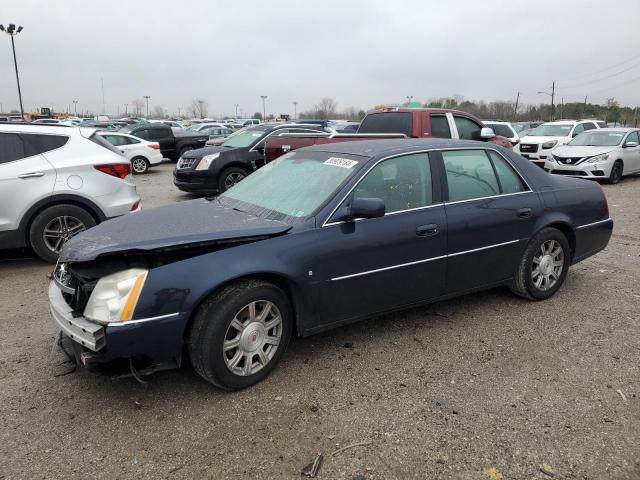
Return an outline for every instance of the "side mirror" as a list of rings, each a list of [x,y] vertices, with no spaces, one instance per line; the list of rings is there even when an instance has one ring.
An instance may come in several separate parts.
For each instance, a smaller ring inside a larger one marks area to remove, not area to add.
[[[631,148],[636,147],[639,145],[638,142],[630,141],[624,143],[623,148]]]
[[[386,209],[383,199],[378,198],[353,198],[344,204],[338,211],[332,220],[334,222],[354,220],[360,218],[375,218],[384,216]]]
[[[496,135],[492,128],[487,127],[483,127],[481,130],[480,134],[480,138],[488,140],[494,138]]]

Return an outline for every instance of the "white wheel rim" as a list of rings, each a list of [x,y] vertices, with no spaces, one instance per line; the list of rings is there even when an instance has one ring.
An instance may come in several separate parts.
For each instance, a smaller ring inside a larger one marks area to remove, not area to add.
[[[561,244],[555,240],[547,240],[540,246],[533,259],[531,271],[531,278],[535,287],[545,292],[555,286],[559,279],[564,268],[564,251]]]

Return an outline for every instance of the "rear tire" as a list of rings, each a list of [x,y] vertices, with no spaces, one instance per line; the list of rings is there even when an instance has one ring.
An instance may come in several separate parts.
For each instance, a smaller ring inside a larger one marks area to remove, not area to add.
[[[135,174],[142,174],[147,173],[150,166],[149,161],[145,158],[140,156],[135,158],[131,159],[132,171]]]
[[[617,160],[614,164],[611,171],[608,181],[609,184],[615,184],[619,183],[622,178],[623,172],[623,165],[622,161],[618,160]]]
[[[246,171],[239,167],[230,167],[221,172],[219,179],[219,192],[223,193],[237,183],[244,179],[248,175]]]
[[[547,299],[554,295],[562,285],[566,277],[570,263],[571,252],[569,244],[563,233],[554,228],[544,228],[531,239],[523,255],[513,279],[509,286],[510,290],[515,294],[534,301]]]
[[[204,301],[196,313],[187,338],[187,348],[192,365],[198,374],[207,381],[223,389],[234,390],[245,388],[259,382],[272,372],[284,353],[292,333],[293,317],[289,301],[285,293],[273,284],[256,280],[244,280],[224,288]]]
[[[96,225],[96,221],[90,213],[81,207],[69,204],[59,204],[47,208],[42,211],[33,219],[29,231],[29,237],[30,245],[38,256],[46,262],[53,263],[57,261],[59,251],[64,243],[77,234]]]

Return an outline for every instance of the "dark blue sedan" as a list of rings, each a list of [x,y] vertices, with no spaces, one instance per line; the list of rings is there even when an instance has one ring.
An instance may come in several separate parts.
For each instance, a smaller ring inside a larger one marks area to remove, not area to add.
[[[561,287],[570,266],[606,248],[613,226],[604,194],[598,183],[550,175],[513,152],[491,144],[452,140],[409,140],[403,139],[325,144],[292,152],[263,167],[217,198],[199,199],[132,214],[99,225],[71,239],[62,250],[49,291],[51,312],[62,333],[58,342],[72,352],[79,363],[94,371],[144,373],[180,366],[185,354],[203,379],[229,390],[246,387],[266,377],[280,360],[292,335],[306,336],[376,315],[502,285],[530,300],[547,300]]]

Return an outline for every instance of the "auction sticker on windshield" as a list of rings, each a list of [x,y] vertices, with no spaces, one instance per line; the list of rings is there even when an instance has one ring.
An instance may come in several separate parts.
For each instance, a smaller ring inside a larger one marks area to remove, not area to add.
[[[348,168],[349,169],[356,165],[359,162],[352,160],[343,158],[333,157],[332,157],[322,163],[329,165],[332,165],[344,168]]]

